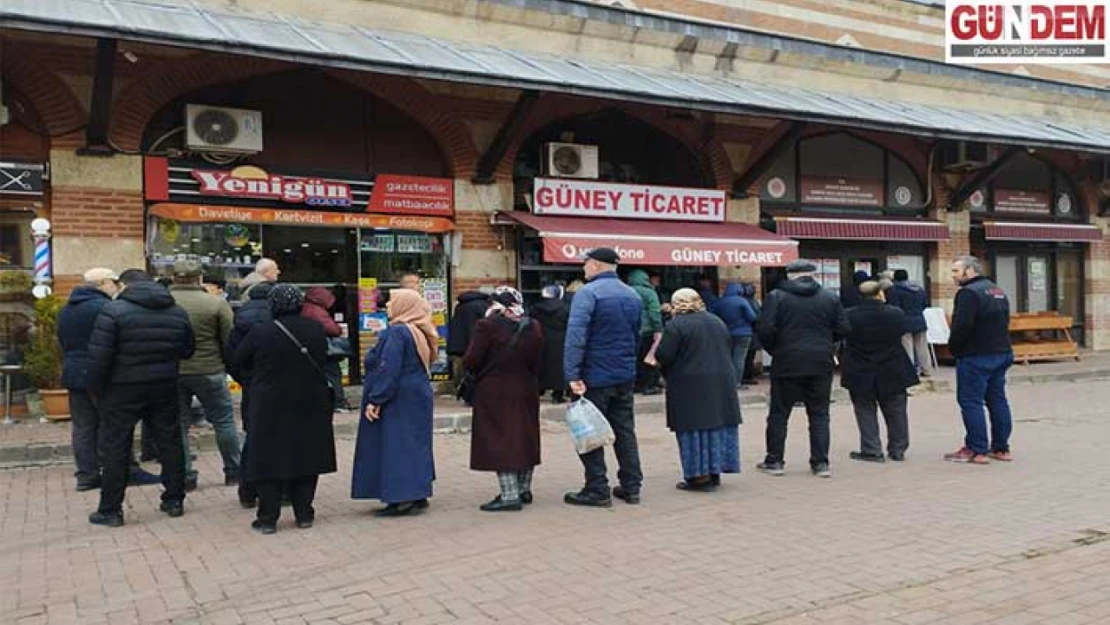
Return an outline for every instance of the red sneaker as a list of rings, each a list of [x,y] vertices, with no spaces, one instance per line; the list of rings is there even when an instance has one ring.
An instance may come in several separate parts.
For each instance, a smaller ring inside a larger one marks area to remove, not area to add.
[[[964,447],[957,451],[945,455],[944,460],[951,462],[984,465],[990,464],[990,459],[985,455],[981,454],[977,454],[968,448]]]
[[[987,455],[992,459],[1003,462],[1013,462],[1013,456],[1010,451],[992,451]]]

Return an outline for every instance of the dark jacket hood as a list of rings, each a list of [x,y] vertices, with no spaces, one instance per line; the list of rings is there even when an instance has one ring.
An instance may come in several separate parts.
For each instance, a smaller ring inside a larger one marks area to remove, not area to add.
[[[118,299],[128,301],[144,308],[155,310],[169,308],[175,305],[175,300],[168,289],[154,282],[141,282],[130,286],[123,290]]]
[[[637,269],[638,270],[632,270],[628,275],[628,284],[631,286],[637,286],[650,288],[654,288],[651,283],[649,275],[645,271]]]
[[[335,303],[335,296],[327,289],[323,287],[311,287],[305,294],[305,301],[309,303],[315,304],[327,310],[331,308]]]
[[[72,291],[68,300],[68,304],[74,306],[93,300],[102,299],[111,299],[107,294],[95,287],[87,286],[79,286]]]
[[[741,284],[735,283],[729,283],[726,287],[724,295],[725,297],[738,296],[745,296],[744,288]]]
[[[925,289],[920,285],[912,282],[908,281],[898,281],[894,284],[899,287],[908,289],[912,291],[922,291]]]
[[[478,291],[467,291],[460,294],[457,298],[457,303],[462,304],[474,301],[488,301],[490,297],[489,295]]]
[[[792,294],[803,297],[810,297],[815,295],[821,290],[821,286],[811,277],[803,277],[796,279],[786,280],[780,283],[778,288]]]

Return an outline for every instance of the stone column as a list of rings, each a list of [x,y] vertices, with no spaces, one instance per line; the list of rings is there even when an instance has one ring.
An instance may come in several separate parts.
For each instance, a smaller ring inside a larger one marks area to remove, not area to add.
[[[969,211],[950,212],[943,209],[938,209],[931,215],[942,222],[947,223],[949,232],[949,240],[937,242],[935,246],[935,253],[931,254],[928,263],[930,279],[930,298],[934,305],[943,307],[950,314],[953,308],[956,289],[950,278],[951,264],[956,258],[970,253],[970,228],[971,220]]]
[[[758,196],[741,199],[729,199],[727,203],[726,216],[725,221],[731,223],[744,223],[758,226],[760,214],[760,200]],[[757,285],[757,291],[760,284],[760,266],[743,266],[723,265],[718,267],[719,278],[722,284],[732,280],[748,281],[753,282]]]
[[[455,186],[456,208],[456,235],[462,237],[461,257],[454,261],[453,276],[453,294],[486,286],[515,285],[517,276],[517,257],[515,247],[515,234],[511,228],[490,226],[490,219],[496,211],[512,211],[513,185],[511,180],[500,180],[494,184],[478,185],[463,179],[456,179]]]
[[[1104,240],[1088,244],[1085,261],[1085,317],[1084,324],[1086,339],[1086,346],[1095,350],[1110,350],[1110,242]],[[1110,229],[1110,218],[1093,216],[1091,223],[1101,228],[1105,237]]]

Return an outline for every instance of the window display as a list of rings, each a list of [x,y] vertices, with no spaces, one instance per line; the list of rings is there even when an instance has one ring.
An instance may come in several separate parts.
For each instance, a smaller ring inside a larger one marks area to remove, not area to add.
[[[212,274],[225,280],[232,286],[251,272],[262,255],[261,226],[256,224],[224,223],[193,223],[152,216],[148,232],[149,242],[150,265],[156,275],[167,275],[171,273],[174,262],[181,260],[195,260],[201,263],[206,274]]]

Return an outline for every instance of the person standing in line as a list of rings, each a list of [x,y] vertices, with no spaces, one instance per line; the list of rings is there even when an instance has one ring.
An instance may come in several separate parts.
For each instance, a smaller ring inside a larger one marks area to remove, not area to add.
[[[654,352],[662,335],[663,323],[659,298],[646,272],[637,268],[628,274],[629,285],[642,300],[641,329],[637,359],[637,375],[635,391],[647,395],[658,395],[661,391],[659,384],[659,373],[655,366],[647,364],[647,360]]]
[[[1009,444],[1013,426],[1011,410],[1005,393],[1006,374],[1014,359],[1008,327],[1010,314],[1009,301],[1004,291],[983,274],[981,262],[975,256],[965,256],[952,263],[952,278],[960,287],[956,295],[948,346],[957,362],[957,398],[961,411],[966,433],[964,447],[945,456],[946,460],[979,465],[989,464],[991,459],[1009,463],[1013,459]],[[984,404],[989,412],[990,420],[989,433]]]
[[[859,286],[871,279],[868,272],[860,270],[854,272],[852,278],[852,286],[848,288],[842,289],[840,297],[842,305],[846,310],[860,304],[863,299],[859,290]]]
[[[206,291],[211,295],[224,300],[228,300],[228,295],[226,291],[226,280],[215,275],[207,275],[202,279],[202,283]]]
[[[772,356],[771,393],[766,435],[766,459],[756,467],[769,475],[780,476],[784,474],[784,455],[788,419],[796,402],[804,402],[809,421],[810,465],[813,475],[824,478],[832,477],[828,457],[830,442],[829,412],[836,344],[850,333],[850,327],[844,309],[836,295],[820,286],[814,279],[815,265],[807,260],[797,260],[786,266],[787,278],[766,298],[759,333],[763,346]]]
[[[846,341],[841,360],[841,385],[849,391],[860,434],[860,451],[850,453],[851,460],[881,462],[885,460],[879,428],[877,410],[881,409],[887,427],[889,459],[903,462],[909,442],[907,389],[919,383],[916,373],[902,346],[902,333],[905,315],[901,309],[885,303],[884,295],[878,282],[869,281],[860,285],[862,303],[846,311],[851,329]]]
[[[643,303],[639,295],[619,279],[616,272],[619,261],[619,254],[611,248],[595,248],[586,255],[584,272],[587,283],[575,295],[572,302],[564,354],[564,375],[573,394],[585,397],[605,415],[615,434],[614,450],[619,464],[618,479],[621,484],[609,492],[604,447],[579,456],[585,468],[585,485],[582,490],[565,494],[564,501],[569,505],[610,507],[613,495],[629,504],[640,504],[641,498],[642,474],[635,431],[633,385],[636,378],[638,346],[641,333]]]
[[[333,340],[340,343],[347,343],[342,337],[342,329],[329,312],[331,308],[335,305],[336,299],[331,291],[323,287],[311,287],[304,294],[305,301],[301,310],[302,316],[312,319],[321,324],[330,344]],[[334,397],[334,407],[336,411],[354,410],[348,404],[342,383],[341,358],[329,357],[325,359],[325,370],[328,375]]]
[[[159,453],[164,490],[160,509],[171,517],[182,517],[185,494],[185,465],[177,389],[179,362],[192,356],[195,350],[193,334],[188,315],[174,300],[168,290],[149,280],[126,285],[115,300],[105,305],[97,317],[89,343],[89,362],[86,385],[95,402],[99,401],[101,422],[99,447],[102,465],[102,485],[98,510],[90,514],[89,523],[114,527],[124,524],[122,508],[135,424],[142,420],[155,439]]]
[[[187,424],[191,422],[193,397],[197,398],[203,408],[204,414],[215,430],[217,444],[223,461],[224,479],[225,485],[237,485],[239,481],[241,442],[234,415],[234,407],[227,381],[227,369],[225,351],[233,326],[233,313],[228,302],[208,294],[201,284],[201,267],[197,261],[181,261],[174,266],[174,285],[171,293],[177,304],[187,312],[194,334],[196,349],[193,355],[179,364],[178,394],[181,418],[181,433],[185,450],[186,480],[194,485],[197,481],[197,473],[193,470]]]
[[[756,316],[756,320],[753,324],[752,338],[744,361],[743,376],[740,382],[744,385],[756,384],[758,381],[755,360],[762,350],[762,346],[758,334],[758,325],[762,312],[762,306],[756,296],[756,284],[746,281],[742,286],[742,296],[752,309]],[[762,360],[760,360],[760,371],[762,368]]]
[[[240,454],[240,466],[248,466],[249,461],[250,401],[250,391],[251,381],[249,373],[238,368],[236,354],[239,348],[250,331],[258,326],[270,323],[272,319],[269,295],[276,283],[266,282],[259,284],[250,291],[248,301],[238,308],[234,314],[233,327],[225,351],[229,359],[229,373],[242,386],[240,411],[244,430],[247,434],[244,438]],[[238,489],[238,497],[241,505],[245,508],[252,508],[258,503],[258,489],[250,483],[249,476],[241,474]]]
[[[708,275],[702,275],[698,277],[698,285],[696,290],[699,295],[707,307],[707,308],[712,309],[719,297],[712,277]]]
[[[752,338],[753,328],[756,321],[757,315],[743,295],[743,286],[738,282],[729,282],[726,288],[724,296],[715,303],[711,312],[721,319],[729,330],[731,360],[738,385],[743,378],[746,360]]]
[[[910,359],[915,362],[918,373],[923,377],[932,377],[933,364],[927,339],[927,324],[923,311],[929,306],[928,295],[922,286],[910,282],[908,272],[901,268],[893,273],[894,280],[893,285],[886,293],[888,303],[899,308],[905,313],[902,343]]]
[[[101,487],[101,472],[98,451],[98,439],[100,420],[97,406],[87,389],[86,376],[89,358],[88,345],[96,319],[102,309],[120,290],[119,277],[111,269],[95,268],[84,273],[84,284],[75,288],[59,314],[57,333],[64,357],[62,383],[68,391],[71,417],[71,445],[74,453],[76,486],[78,493]],[[135,485],[160,484],[161,478],[140,468],[137,463],[132,462],[128,483]]]
[[[456,305],[450,320],[446,347],[448,355],[453,360],[453,369],[456,381],[461,379],[463,371],[461,361],[471,342],[475,325],[484,317],[490,303],[490,295],[479,291],[465,291],[456,298]]]
[[[251,528],[263,534],[274,534],[280,515],[282,493],[287,493],[292,503],[296,526],[305,530],[313,525],[315,517],[313,505],[319,475],[336,472],[336,454],[333,429],[332,394],[323,363],[326,359],[327,341],[323,326],[301,312],[306,297],[296,286],[277,283],[268,295],[272,320],[254,327],[234,354],[235,369],[246,372],[251,384],[247,392],[251,395],[248,438],[252,442],[245,469],[248,481],[258,492],[258,512]]]
[[[390,326],[380,333],[376,344],[366,357],[362,409],[363,419],[359,420],[352,480],[352,499],[381,499],[387,506],[374,512],[378,517],[396,517],[419,513],[427,508],[435,475],[432,441],[433,419],[433,397],[429,375],[438,347],[438,335],[431,316],[431,306],[415,290],[396,289],[391,291],[387,309]]]
[[[544,340],[539,375],[539,387],[538,391],[541,395],[550,389],[552,395],[552,403],[561,404],[565,402],[567,386],[563,369],[565,336],[570,312],[570,305],[566,300],[564,288],[558,285],[549,285],[542,290],[542,300],[532,307],[532,319],[542,327]]]
[[[539,410],[539,377],[544,338],[540,325],[525,315],[522,296],[516,289],[503,286],[495,290],[487,316],[475,326],[474,338],[463,360],[465,368],[476,376],[476,383],[471,434],[471,470],[497,472],[501,494],[479,507],[486,512],[517,511],[533,501],[531,486],[534,469],[541,461]]]
[[[693,289],[680,289],[672,295],[674,318],[666,327],[656,355],[667,384],[666,404],[667,426],[676,434],[684,478],[676,487],[687,491],[709,491],[718,487],[722,473],[740,473],[738,425],[742,422],[737,389],[738,380],[733,364],[734,357],[729,340],[729,331],[722,320],[706,311],[704,302]]]
[[[255,269],[252,273],[247,275],[239,284],[240,290],[240,299],[245,302],[249,300],[250,291],[257,285],[265,282],[274,283],[278,280],[281,272],[278,263],[272,259],[268,258],[261,258],[256,264]]]

